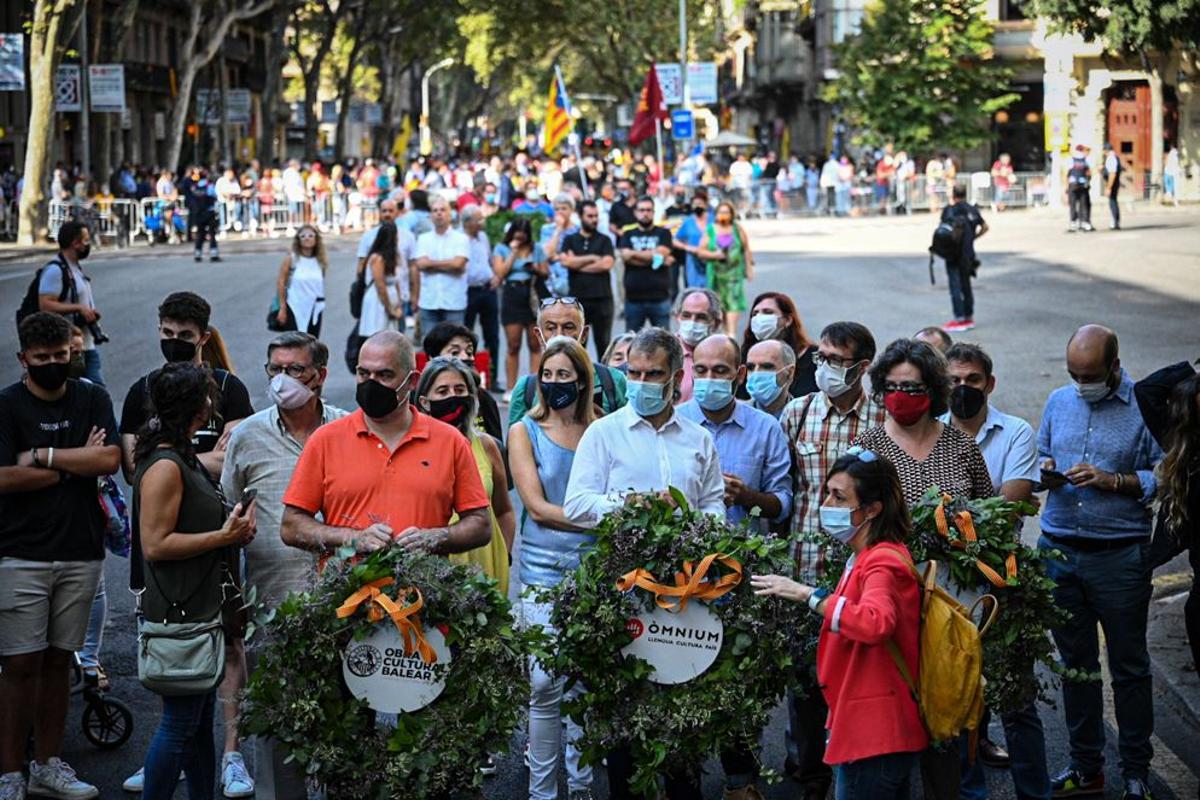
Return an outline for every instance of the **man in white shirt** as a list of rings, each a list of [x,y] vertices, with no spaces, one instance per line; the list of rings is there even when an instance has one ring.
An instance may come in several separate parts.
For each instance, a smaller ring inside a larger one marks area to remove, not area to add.
[[[696,423],[676,414],[672,401],[683,379],[683,351],[679,339],[668,331],[651,327],[639,332],[628,350],[627,406],[591,424],[579,442],[565,496],[564,513],[573,523],[586,528],[595,526],[605,514],[621,506],[628,494],[654,492],[670,502],[669,487],[678,488],[694,509],[725,517],[724,486],[718,454],[711,435]]]
[[[219,215],[219,226],[221,234],[231,227],[240,230],[241,225],[236,206],[240,196],[241,189],[233,169],[226,168],[215,184],[215,190],[217,195]]]
[[[415,277],[419,276],[418,296],[414,299],[419,309],[420,330],[425,333],[441,322],[464,323],[467,304],[468,286],[466,271],[470,249],[468,238],[465,234],[450,227],[451,215],[449,204],[443,197],[436,196],[430,200],[430,219],[435,229],[419,235],[411,268]]]
[[[289,208],[289,227],[300,224],[304,221],[304,215],[306,196],[303,177],[300,170],[300,163],[295,159],[291,159],[282,176],[284,192]]]
[[[464,323],[468,329],[473,329],[478,317],[485,347],[491,358],[489,386],[494,386],[499,349],[499,307],[498,288],[502,280],[495,274],[491,262],[491,246],[483,226],[483,207],[476,204],[465,207],[461,214],[463,232],[468,240],[468,262],[466,270],[468,297]]]

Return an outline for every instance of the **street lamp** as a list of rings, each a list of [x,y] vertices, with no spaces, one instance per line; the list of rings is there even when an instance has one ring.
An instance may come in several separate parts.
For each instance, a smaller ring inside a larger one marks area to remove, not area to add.
[[[420,152],[424,155],[429,155],[433,150],[431,130],[429,124],[429,82],[432,74],[453,64],[455,59],[448,57],[431,66],[424,74],[422,81],[422,102],[420,124]]]

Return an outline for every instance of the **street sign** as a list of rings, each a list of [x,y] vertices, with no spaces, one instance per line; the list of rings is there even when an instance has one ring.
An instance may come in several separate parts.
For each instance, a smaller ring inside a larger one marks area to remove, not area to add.
[[[694,119],[693,114],[690,110],[682,109],[676,109],[671,111],[671,126],[672,138],[676,140],[689,140],[694,138]]]
[[[122,113],[125,108],[125,91],[124,68],[123,64],[89,64],[89,92],[92,112]]]
[[[205,126],[218,126],[222,123],[221,91],[217,89],[196,89],[196,118]],[[231,89],[229,92],[228,107],[225,111],[225,119],[230,124],[249,124],[251,120],[251,111],[252,105],[250,92],[246,89]]]
[[[687,93],[690,104],[707,105],[717,103],[719,99],[717,89],[717,67],[715,62],[692,62],[687,65]],[[683,104],[683,77],[679,63],[656,63],[655,66],[664,100],[667,106]]]
[[[24,33],[0,33],[0,91],[26,91],[24,56]]]
[[[82,85],[80,64],[62,64],[56,69],[55,88],[56,110],[60,112],[78,112],[82,110]]]
[[[683,101],[682,72],[679,63],[656,63],[655,68],[664,102],[668,105],[680,105]]]

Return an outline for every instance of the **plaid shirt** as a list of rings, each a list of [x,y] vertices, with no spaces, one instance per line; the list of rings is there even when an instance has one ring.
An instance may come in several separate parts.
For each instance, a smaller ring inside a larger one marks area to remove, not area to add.
[[[817,584],[825,575],[828,549],[836,544],[819,530],[818,511],[821,504],[824,478],[829,468],[852,444],[860,432],[883,424],[887,412],[865,392],[846,414],[842,415],[822,391],[792,400],[782,411],[781,421],[794,455],[794,506],[791,528],[797,578],[808,585]]]

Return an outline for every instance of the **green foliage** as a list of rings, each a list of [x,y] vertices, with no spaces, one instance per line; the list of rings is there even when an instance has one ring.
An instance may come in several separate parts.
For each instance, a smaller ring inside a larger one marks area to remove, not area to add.
[[[469,567],[454,565],[444,559],[394,548],[377,552],[357,563],[347,560],[354,552],[341,552],[326,567],[318,586],[310,593],[289,595],[266,627],[267,640],[258,665],[247,687],[242,722],[245,733],[275,737],[307,773],[323,783],[331,797],[385,800],[397,797],[438,798],[482,782],[476,766],[485,754],[505,751],[527,701],[526,656],[541,648],[541,629],[514,630],[508,601],[496,590],[494,582]],[[365,636],[376,624],[391,625],[390,619],[371,624],[362,608],[348,619],[337,619],[336,610],[349,595],[370,581],[391,575],[395,586],[415,586],[422,592],[425,604],[421,614],[425,627],[441,627],[454,657],[448,667],[441,663],[433,668],[444,671],[445,688],[439,699],[417,712],[400,714],[395,728],[377,727],[366,704],[350,695],[342,681],[342,656],[348,641]]]
[[[992,26],[985,17],[983,0],[874,0],[866,11],[860,34],[845,41],[836,51],[838,78],[827,86],[824,99],[839,106],[847,121],[868,136],[896,143],[897,147],[924,154],[939,148],[969,148],[988,140],[991,115],[1015,101],[1018,95],[1007,92],[1011,72],[992,58]]]
[[[1080,34],[1087,40],[1101,39],[1111,51],[1128,54],[1168,53],[1176,47],[1189,48],[1200,47],[1200,0],[1023,0],[1022,4],[1027,14],[1046,17],[1055,31]]]
[[[535,242],[539,241],[541,228],[549,222],[543,213],[524,214],[517,211],[502,209],[487,217],[484,222],[484,230],[492,247],[501,242],[508,225],[513,221],[519,218],[529,219],[533,240]]]
[[[706,757],[737,744],[753,745],[791,678],[793,665],[799,661],[801,640],[793,636],[795,622],[810,612],[794,603],[754,595],[748,579],[751,574],[786,573],[790,568],[787,541],[731,527],[722,519],[690,510],[684,501],[678,511],[656,497],[648,495],[606,516],[596,530],[597,542],[575,573],[540,598],[556,604],[551,619],[558,633],[555,652],[542,659],[547,668],[587,687],[579,699],[563,705],[574,718],[586,721],[580,745],[585,762],[595,764],[614,748],[629,747],[635,767],[633,789],[653,793],[655,776],[667,763],[678,769],[698,769]],[[661,685],[649,682],[650,666],[643,660],[619,652],[632,641],[625,623],[641,609],[653,607],[653,595],[639,589],[624,594],[615,588],[619,577],[640,566],[661,577],[673,574],[686,561],[698,561],[714,551],[731,556],[742,564],[744,578],[736,588],[710,605],[724,625],[723,646],[714,664],[704,673],[683,685]]]
[[[1054,657],[1055,649],[1048,630],[1068,624],[1069,616],[1056,603],[1053,596],[1054,582],[1046,576],[1045,561],[1063,558],[1057,551],[1041,551],[1023,545],[1013,523],[1023,515],[1033,515],[1037,510],[1028,504],[1011,503],[1000,496],[976,501],[956,498],[946,504],[947,520],[963,509],[971,513],[978,542],[967,543],[951,523],[948,540],[939,534],[934,516],[942,493],[934,486],[912,510],[914,533],[907,545],[915,562],[933,559],[949,572],[950,585],[968,591],[986,591],[996,596],[1000,612],[984,639],[983,673],[986,680],[985,699],[989,708],[1001,713],[1019,710],[1035,700],[1050,701],[1047,687],[1034,673],[1039,662],[1068,679],[1091,680],[1096,676],[1065,671]],[[1008,554],[1016,556],[1017,574],[1001,589],[985,581],[975,562],[979,559],[1003,577]],[[951,542],[966,544],[965,550],[952,546]]]

